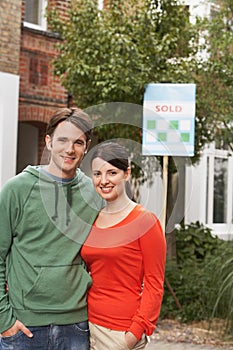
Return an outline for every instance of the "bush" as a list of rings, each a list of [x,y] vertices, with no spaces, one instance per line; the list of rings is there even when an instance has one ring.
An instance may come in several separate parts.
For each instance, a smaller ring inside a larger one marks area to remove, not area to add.
[[[183,322],[189,322],[210,319],[212,315],[213,304],[212,297],[216,292],[216,285],[212,286],[211,283],[211,276],[204,267],[203,263],[190,263],[190,261],[186,262],[181,265],[176,264],[168,259],[166,269],[166,277],[171,285],[181,305],[180,309],[177,308],[174,300],[165,282],[165,291],[161,313],[161,317],[178,318]]]
[[[223,242],[217,237],[213,236],[210,229],[206,227],[202,224],[197,221],[196,223],[192,223],[189,225],[181,225],[180,228],[175,230],[176,241],[177,255],[177,259],[178,263],[182,263],[191,260],[190,263],[196,260],[203,261],[208,254],[215,254],[216,251]]]
[[[213,308],[212,315],[220,317],[226,320],[226,331],[232,334],[233,328],[233,259],[232,255],[233,249],[233,243],[231,240],[225,250],[221,252],[218,256],[213,259],[213,264],[220,267],[215,271],[215,280],[218,285],[218,291],[216,296],[215,303]]]
[[[166,266],[166,277],[173,289],[181,305],[180,310],[177,305],[165,282],[165,290],[161,313],[161,318],[178,318],[183,322],[188,322],[204,320],[210,320],[214,317],[226,319],[228,330],[231,329],[233,322],[233,271],[232,242],[222,240],[211,235],[211,230],[197,222],[185,226],[183,225],[175,231],[176,236],[177,260],[168,260]]]

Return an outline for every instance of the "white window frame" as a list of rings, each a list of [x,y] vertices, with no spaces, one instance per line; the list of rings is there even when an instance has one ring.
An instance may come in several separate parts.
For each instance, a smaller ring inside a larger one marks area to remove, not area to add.
[[[189,224],[198,221],[211,229],[213,235],[215,235],[223,239],[229,240],[233,240],[233,151],[215,148],[215,144],[210,144],[204,149],[198,164],[194,165],[187,165],[186,168],[185,193],[185,216],[184,218],[185,224]],[[227,185],[226,216],[226,223],[213,223],[214,195],[214,163],[216,157],[222,158],[227,160]]]
[[[24,26],[28,27],[29,28],[40,30],[42,30],[46,31],[47,29],[47,21],[45,16],[46,12],[46,8],[47,6],[48,0],[40,0],[39,7],[40,5],[39,14],[40,12],[41,25],[39,25],[25,21],[24,22]]]
[[[227,150],[223,150],[215,149],[215,144],[211,144],[210,147],[205,150],[206,166],[207,171],[206,173],[206,200],[208,204],[206,207],[206,223],[213,231],[217,233],[224,238],[233,238],[233,220],[232,216],[233,210],[233,153]],[[214,198],[214,164],[215,158],[227,159],[227,201],[226,206],[227,210],[226,215],[226,223],[214,223],[213,220]],[[207,179],[207,173],[208,171],[208,182]],[[210,161],[207,164],[207,159]]]

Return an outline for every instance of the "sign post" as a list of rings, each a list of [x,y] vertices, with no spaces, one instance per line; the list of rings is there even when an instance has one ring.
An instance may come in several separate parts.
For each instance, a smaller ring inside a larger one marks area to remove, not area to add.
[[[167,199],[168,179],[168,156],[164,156],[163,159],[163,204],[162,211],[161,224],[164,232],[165,234],[166,222],[166,217]]]

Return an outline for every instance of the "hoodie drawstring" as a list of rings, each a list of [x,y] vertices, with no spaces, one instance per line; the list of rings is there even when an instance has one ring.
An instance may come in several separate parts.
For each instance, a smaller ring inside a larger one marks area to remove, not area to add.
[[[59,191],[58,184],[57,182],[53,182],[54,186],[55,194],[54,212],[54,216],[53,214],[52,219],[53,221],[57,221],[56,220],[58,216],[57,207],[58,207],[58,203]]]
[[[66,225],[68,226],[70,222],[70,210],[72,203],[72,190],[71,186],[68,185],[67,188],[67,195],[66,210]]]
[[[66,208],[66,226],[68,226],[70,222],[70,210],[72,203],[72,190],[71,186],[68,185],[67,187],[67,191]],[[58,217],[58,209],[59,191],[59,186],[57,182],[53,182],[54,186],[55,195],[54,210],[54,215],[52,216],[52,220],[55,221]]]

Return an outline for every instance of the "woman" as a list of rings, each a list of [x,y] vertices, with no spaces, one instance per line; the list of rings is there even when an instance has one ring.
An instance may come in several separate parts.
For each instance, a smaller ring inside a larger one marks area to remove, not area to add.
[[[92,164],[92,175],[93,183],[97,192],[106,202],[106,206],[100,212],[82,249],[81,254],[93,279],[93,284],[88,294],[88,313],[91,336],[91,350],[102,350],[145,349],[147,337],[153,333],[160,311],[163,293],[164,273],[165,266],[166,248],[165,238],[158,220],[155,215],[130,199],[126,192],[126,184],[130,177],[130,170],[127,152],[124,147],[116,143],[104,143],[96,147],[91,158]]]

